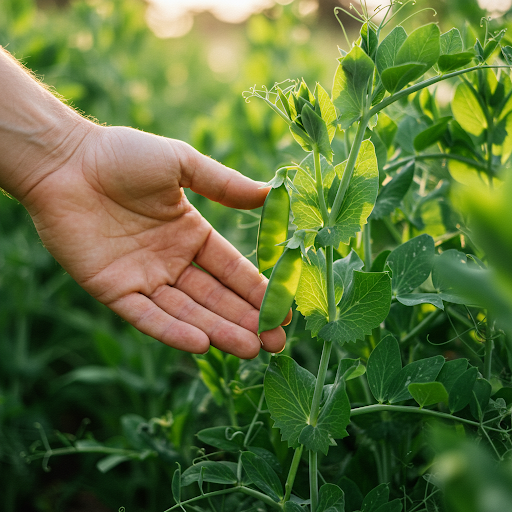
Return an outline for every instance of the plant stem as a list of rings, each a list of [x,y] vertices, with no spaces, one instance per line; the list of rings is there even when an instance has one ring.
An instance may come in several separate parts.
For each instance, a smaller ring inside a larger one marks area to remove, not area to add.
[[[337,315],[335,293],[334,282],[333,265],[334,255],[333,246],[326,246],[326,274],[327,290],[328,306],[329,322],[335,321]]]
[[[400,340],[400,344],[404,344],[408,342],[423,331],[426,327],[438,317],[443,311],[437,308],[428,315],[405,336]]]
[[[274,508],[281,510],[283,509],[281,503],[276,502],[266,495],[260,492],[245,486],[236,486],[238,487],[233,487],[216,491],[209,492],[195,497],[177,504],[165,510],[164,512],[170,512],[190,503],[215,496],[228,494],[236,492],[240,492],[255,498]]]
[[[369,273],[372,265],[371,242],[371,219],[368,219],[367,223],[363,227],[363,240],[364,262],[364,270]]]
[[[462,162],[472,166],[483,171],[487,171],[488,167],[487,163],[479,162],[476,160],[455,154],[441,153],[426,153],[397,160],[384,166],[384,171],[387,172],[392,171],[401,167],[414,160],[432,160],[430,159],[454,160]]]
[[[492,363],[492,358],[494,345],[494,341],[493,337],[494,333],[494,327],[492,321],[491,322],[488,313],[488,323],[490,326],[490,335],[485,341],[484,369],[484,378],[490,382],[491,377]]]
[[[317,460],[318,462],[317,452],[310,450],[309,453],[309,469],[310,491],[310,512],[316,512],[318,501],[318,475]]]
[[[388,411],[389,412],[400,412],[421,414],[429,416],[434,416],[440,418],[452,420],[471,425],[475,427],[480,427],[484,428],[481,423],[438,411],[412,406],[384,405],[386,404],[373,404],[371,405],[365,406],[353,409],[351,411],[350,417],[353,418],[353,417],[369,413]],[[484,427],[488,430],[499,432],[504,432],[502,430],[491,427]]]
[[[294,454],[285,485],[285,494],[284,501],[285,503],[289,500],[298,468],[301,458],[304,446],[300,445],[297,449],[296,447]]]
[[[338,190],[335,197],[334,203],[329,216],[329,226],[334,226],[338,216],[355,167],[356,162],[368,123],[371,116],[369,115],[364,115],[360,121],[357,130],[343,174]]]
[[[317,379],[313,396],[309,421],[309,424],[316,426],[320,408],[320,404],[327,371],[332,347],[332,341],[324,341]]]
[[[314,147],[313,153],[314,157],[314,166],[315,172],[316,188],[321,212],[324,225],[328,223],[329,218],[329,214],[327,208],[323,189],[322,174],[321,167],[320,154],[317,147]]]

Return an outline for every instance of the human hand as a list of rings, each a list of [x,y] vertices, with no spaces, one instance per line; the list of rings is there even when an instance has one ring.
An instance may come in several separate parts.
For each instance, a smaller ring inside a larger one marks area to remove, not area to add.
[[[122,127],[103,127],[84,121],[89,125],[87,133],[75,151],[62,164],[31,187],[21,200],[30,213],[45,246],[76,281],[93,296],[141,331],[173,347],[195,353],[205,353],[210,345],[243,358],[255,358],[261,346],[269,352],[279,352],[284,347],[285,333],[281,327],[261,334],[261,343],[257,335],[259,310],[267,282],[257,269],[211,226],[188,201],[181,187],[186,187],[226,206],[249,209],[261,206],[267,193],[259,184],[201,154],[185,143]]]

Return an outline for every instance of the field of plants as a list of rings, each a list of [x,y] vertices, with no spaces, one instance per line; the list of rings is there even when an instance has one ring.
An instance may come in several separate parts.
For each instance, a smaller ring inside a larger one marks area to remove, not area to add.
[[[512,178],[511,174],[512,140],[512,12],[490,19],[475,0],[383,2],[378,15],[359,4],[336,9],[336,13],[301,9],[302,0],[277,6],[238,25],[223,25],[206,15],[198,16],[193,31],[179,39],[157,39],[144,22],[145,4],[138,0],[80,0],[54,3],[31,0],[0,0],[0,43],[75,108],[103,124],[128,126],[189,142],[200,151],[272,187],[264,207],[255,211],[232,211],[187,190],[187,197],[212,225],[271,279],[260,314],[260,332],[278,326],[292,307],[285,351],[276,356],[263,352],[254,360],[242,360],[214,349],[200,356],[179,352],[138,332],[88,295],[60,267],[42,245],[27,212],[12,198],[0,194],[0,507],[3,512],[161,512],[173,510],[222,512],[280,510],[286,512],[512,512]]]

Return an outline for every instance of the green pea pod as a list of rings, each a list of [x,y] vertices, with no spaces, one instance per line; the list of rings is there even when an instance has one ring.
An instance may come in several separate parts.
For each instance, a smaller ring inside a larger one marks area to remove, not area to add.
[[[276,328],[284,321],[293,302],[298,286],[302,267],[301,252],[300,248],[291,249],[287,248],[277,262],[272,272],[263,300],[260,311],[258,334]]]
[[[260,273],[274,266],[284,251],[284,247],[275,245],[282,243],[287,239],[288,232],[290,205],[290,200],[288,192],[284,184],[270,190],[267,196],[263,207],[258,236],[257,251],[257,256],[258,268]]]

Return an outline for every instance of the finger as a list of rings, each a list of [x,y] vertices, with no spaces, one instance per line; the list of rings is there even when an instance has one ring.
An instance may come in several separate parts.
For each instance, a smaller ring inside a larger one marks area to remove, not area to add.
[[[177,319],[201,329],[208,337],[211,344],[223,351],[245,359],[252,359],[258,355],[261,344],[256,334],[216,314],[202,306],[182,291],[167,285],[162,285],[150,297],[156,305]]]
[[[181,275],[174,287],[182,291],[207,309],[231,322],[239,325],[257,335],[259,319],[259,310],[235,293],[226,287],[212,276],[191,265]],[[260,339],[265,350],[273,353],[282,351],[286,341],[286,335],[281,327],[261,334]]]
[[[207,352],[210,346],[210,341],[208,337],[201,329],[172,317],[147,297],[138,293],[131,293],[107,305],[114,312],[134,326],[140,331],[174,348],[188,352],[201,354]]]
[[[189,145],[183,143],[179,146],[182,177],[180,181],[180,185],[208,198],[229,207],[245,209],[252,209],[262,206],[270,187],[261,188],[263,183],[254,181],[235,170],[227,167],[197,151]]]

